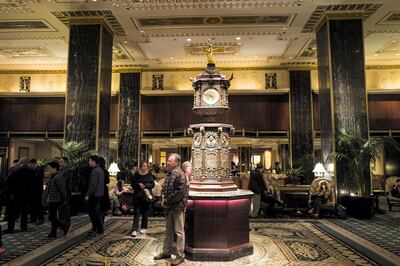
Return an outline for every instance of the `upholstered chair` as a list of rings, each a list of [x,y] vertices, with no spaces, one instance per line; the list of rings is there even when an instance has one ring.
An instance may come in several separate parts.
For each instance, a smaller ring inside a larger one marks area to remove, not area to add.
[[[388,205],[389,207],[389,211],[392,211],[392,207],[395,206],[396,206],[400,207],[400,198],[394,197],[391,195],[391,191],[396,182],[396,180],[400,179],[400,177],[396,176],[390,176],[392,177],[388,177],[385,182],[385,190],[388,194],[386,198],[387,198]]]
[[[336,199],[335,186],[333,180],[324,178],[317,178],[312,181],[312,182],[310,186],[309,197],[309,205],[311,208],[311,199],[312,195],[316,194],[319,187],[320,183],[324,181],[328,183],[328,188],[331,192],[327,202],[321,206],[321,211],[327,210],[331,215],[333,215],[335,211],[336,207]]]

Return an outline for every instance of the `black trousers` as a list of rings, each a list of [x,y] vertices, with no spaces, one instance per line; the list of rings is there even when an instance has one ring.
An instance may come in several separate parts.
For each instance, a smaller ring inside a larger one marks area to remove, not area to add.
[[[49,220],[51,223],[51,232],[52,234],[56,234],[57,230],[58,227],[62,229],[63,229],[67,226],[67,222],[64,220],[62,218],[60,214],[60,206],[64,204],[60,202],[56,202],[58,203],[49,203]]]
[[[103,223],[101,211],[101,201],[102,197],[98,197],[92,196],[89,198],[88,205],[88,213],[92,224],[92,228],[95,232],[99,233],[103,233],[104,231],[103,227]]]
[[[16,200],[18,201],[11,201],[8,206],[8,218],[7,222],[9,231],[13,231],[15,227],[15,222],[18,216],[20,215],[20,226],[21,230],[25,231],[27,230],[28,214],[28,203],[26,202],[20,201]]]
[[[142,202],[142,203],[134,205],[134,211],[133,222],[132,231],[138,231],[139,225],[139,221],[141,215],[142,217],[141,229],[147,229],[148,225],[148,220],[150,205],[150,203],[144,202]]]
[[[44,221],[44,215],[42,203],[42,192],[40,191],[35,191],[32,197],[32,201],[30,207],[30,221],[35,222],[39,220],[40,221]]]

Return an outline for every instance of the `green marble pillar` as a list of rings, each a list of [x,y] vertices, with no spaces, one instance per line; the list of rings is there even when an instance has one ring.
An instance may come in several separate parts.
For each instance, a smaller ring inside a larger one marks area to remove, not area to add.
[[[338,133],[342,130],[363,138],[367,139],[369,134],[368,131],[367,98],[365,80],[364,41],[362,19],[328,19],[319,29],[317,33],[318,57],[319,90],[320,120],[322,155],[325,161],[330,153],[336,151]],[[338,191],[345,190],[348,177],[343,173],[346,166],[336,163],[335,172]],[[367,191],[371,192],[371,180],[369,170],[369,165],[366,164],[363,177],[366,184]]]
[[[101,24],[85,25],[80,25],[70,24],[70,31],[67,84],[66,110],[65,129],[65,141],[86,141],[91,149],[96,149],[100,155],[108,159],[109,142],[110,114],[111,79],[112,71],[112,49],[113,37],[106,27]]]

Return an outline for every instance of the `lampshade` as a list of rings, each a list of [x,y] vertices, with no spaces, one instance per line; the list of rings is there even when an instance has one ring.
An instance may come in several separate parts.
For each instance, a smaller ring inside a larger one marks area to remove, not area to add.
[[[117,163],[114,162],[110,164],[108,171],[111,177],[112,176],[116,176],[119,171],[120,173],[120,169],[118,167]]]
[[[324,167],[322,163],[318,162],[315,166],[312,172],[313,172],[316,177],[322,177],[326,172],[327,174],[327,172]]]

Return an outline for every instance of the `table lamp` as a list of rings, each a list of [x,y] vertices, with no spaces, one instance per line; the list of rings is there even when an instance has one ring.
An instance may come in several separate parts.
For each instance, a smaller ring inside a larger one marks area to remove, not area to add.
[[[318,162],[315,166],[312,172],[313,172],[316,178],[318,178],[323,177],[326,172],[327,174],[327,172],[324,167],[322,163]]]
[[[120,170],[118,167],[117,163],[113,162],[114,163],[111,163],[108,169],[108,171],[111,177],[112,176],[116,176]]]

